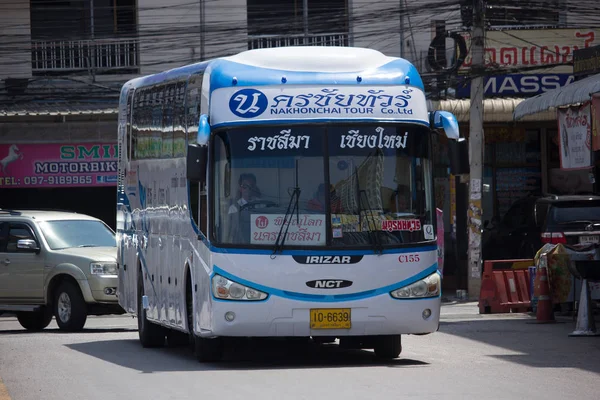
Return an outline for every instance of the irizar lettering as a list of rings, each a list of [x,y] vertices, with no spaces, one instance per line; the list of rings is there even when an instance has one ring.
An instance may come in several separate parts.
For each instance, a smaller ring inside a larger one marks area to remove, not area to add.
[[[306,261],[307,264],[348,264],[352,261],[350,256],[307,256]]]

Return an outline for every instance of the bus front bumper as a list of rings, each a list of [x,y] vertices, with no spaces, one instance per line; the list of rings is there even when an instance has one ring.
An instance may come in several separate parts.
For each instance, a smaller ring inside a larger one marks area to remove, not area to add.
[[[263,302],[236,302],[213,300],[212,307],[211,329],[203,329],[199,334],[204,337],[227,336],[263,337],[354,336],[409,334],[424,334],[437,332],[439,325],[441,298],[414,299],[398,300],[388,294],[358,301],[327,303],[297,301],[273,296]],[[311,309],[350,309],[350,328],[328,329],[312,329],[311,324]]]

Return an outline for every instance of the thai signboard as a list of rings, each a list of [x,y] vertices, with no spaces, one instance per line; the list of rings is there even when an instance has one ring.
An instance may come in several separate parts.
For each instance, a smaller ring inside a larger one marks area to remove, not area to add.
[[[591,47],[576,50],[573,55],[573,73],[577,80],[586,76],[600,73],[600,45]]]
[[[286,221],[283,214],[252,214],[251,219],[251,243],[272,245],[276,243],[281,230],[281,235],[280,242],[285,235],[285,243],[291,245],[324,245],[326,240],[326,230],[325,216],[318,214],[301,214],[297,217],[292,217],[291,221]]]
[[[560,74],[506,74],[489,76],[485,77],[484,82],[485,97],[531,97],[545,92],[551,90],[557,89],[571,83],[575,80],[574,76],[570,74]],[[471,80],[467,77],[459,77],[456,89],[456,98],[470,98],[470,86]]]
[[[561,168],[566,170],[588,168],[591,166],[591,139],[590,102],[585,105],[580,107],[571,107],[564,109],[558,109],[557,114],[558,114],[560,159]]]
[[[278,87],[263,86],[254,88],[248,87],[241,89],[236,87],[216,89],[212,94],[211,126],[215,127],[221,124],[244,121],[250,123],[261,121],[286,120],[346,120],[350,119],[377,120],[402,120],[429,125],[425,95],[421,89],[406,85],[384,86],[342,86],[330,87],[303,85],[302,86]],[[228,107],[221,106],[228,103]]]
[[[496,67],[501,70],[513,68],[528,68],[527,73],[537,74],[544,73],[550,74],[567,73],[573,73],[572,64],[574,51],[600,44],[600,29],[524,29],[520,30],[486,31],[485,64],[488,69]],[[472,63],[472,55],[468,54],[463,64],[459,69],[459,73],[469,73]],[[460,33],[465,39],[467,48],[471,48],[471,41],[470,32]]]
[[[0,188],[36,188],[71,187],[116,186],[118,171],[118,148],[117,144],[105,143],[46,144],[0,144]]]

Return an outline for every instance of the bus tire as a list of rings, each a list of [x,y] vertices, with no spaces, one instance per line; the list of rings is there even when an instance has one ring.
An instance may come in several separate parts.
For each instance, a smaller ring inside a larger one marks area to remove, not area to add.
[[[143,307],[142,299],[145,293],[144,291],[143,278],[143,273],[140,269],[138,273],[138,297],[137,308],[138,330],[139,340],[144,348],[159,347],[163,346],[165,341],[165,330],[160,326],[149,321],[146,316],[146,311]]]
[[[388,335],[376,338],[374,346],[374,352],[377,357],[383,359],[393,359],[397,358],[400,354],[402,350],[401,341],[401,335]]]
[[[224,352],[224,342],[222,338],[215,338],[211,339],[194,336],[194,345],[195,355],[199,362],[214,362],[222,360]]]

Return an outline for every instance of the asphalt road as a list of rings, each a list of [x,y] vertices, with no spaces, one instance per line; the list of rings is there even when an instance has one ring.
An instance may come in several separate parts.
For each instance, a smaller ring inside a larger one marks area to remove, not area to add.
[[[532,318],[521,314],[479,316],[475,303],[443,305],[443,316],[440,331],[430,336],[403,336],[403,352],[398,360],[383,363],[375,359],[371,351],[342,350],[333,345],[293,345],[275,342],[256,343],[230,351],[225,362],[214,364],[199,364],[187,348],[143,349],[137,339],[136,320],[128,316],[89,317],[84,333],[68,334],[59,332],[54,322],[42,334],[23,331],[15,318],[0,317],[0,400],[4,400],[2,380],[12,400],[104,400],[114,398],[137,400],[158,399],[295,399],[544,399],[598,399],[600,395],[600,337],[582,338],[567,337],[575,326],[572,320],[550,325],[531,324]]]

